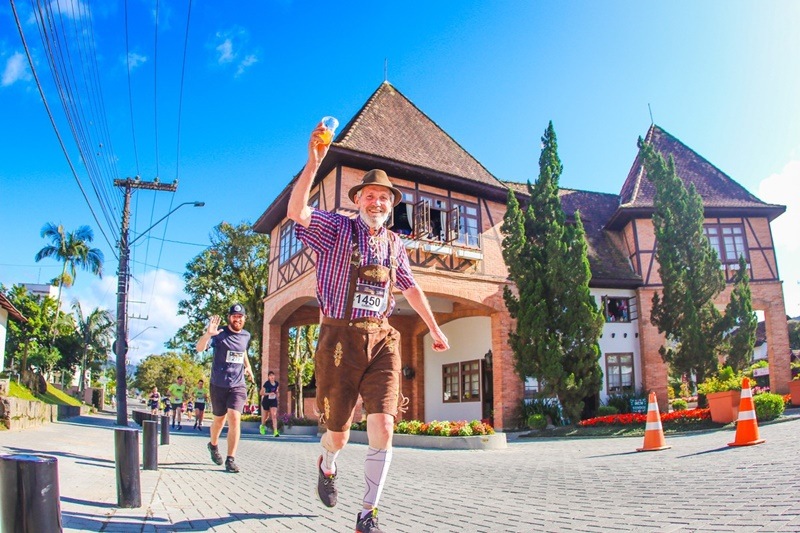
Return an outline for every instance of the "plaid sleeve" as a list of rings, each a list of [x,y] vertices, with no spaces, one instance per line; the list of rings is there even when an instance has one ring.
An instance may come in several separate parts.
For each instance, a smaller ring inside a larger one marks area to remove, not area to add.
[[[295,234],[297,239],[314,251],[318,253],[330,250],[335,244],[337,236],[340,232],[341,219],[346,219],[346,217],[322,210],[312,208],[311,222],[307,228],[299,224],[295,224]]]
[[[402,292],[416,285],[413,275],[411,271],[410,264],[406,249],[401,239],[395,234],[391,235],[395,242],[394,245],[397,251],[398,266],[396,276],[396,285]]]

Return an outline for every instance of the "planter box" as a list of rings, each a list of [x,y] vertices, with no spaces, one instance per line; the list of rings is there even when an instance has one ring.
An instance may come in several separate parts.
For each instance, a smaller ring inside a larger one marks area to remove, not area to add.
[[[319,428],[318,426],[307,426],[295,425],[290,427],[284,426],[282,430],[281,429],[281,434],[286,435],[309,435],[314,436],[318,434]]]
[[[793,380],[789,382],[789,389],[791,396],[791,402],[792,406],[800,406],[800,380]]]
[[[449,450],[494,450],[507,448],[507,442],[505,433],[496,433],[492,435],[461,437],[445,437],[422,435],[394,434],[393,439],[393,447],[412,447]],[[363,431],[350,431],[350,442],[364,444],[368,444],[367,432]]]
[[[737,420],[738,416],[740,397],[740,391],[727,391],[708,394],[707,398],[711,414],[712,421],[718,423],[727,424]]]

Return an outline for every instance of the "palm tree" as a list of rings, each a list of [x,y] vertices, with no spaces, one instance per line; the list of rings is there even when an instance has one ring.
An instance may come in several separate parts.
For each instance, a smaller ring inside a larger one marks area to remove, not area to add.
[[[88,226],[81,226],[76,231],[67,233],[62,225],[58,225],[48,222],[43,227],[41,231],[41,237],[49,239],[51,244],[45,246],[34,256],[37,262],[44,258],[53,258],[63,262],[62,274],[52,281],[58,283],[59,287],[57,300],[58,306],[56,318],[57,323],[59,316],[62,291],[64,286],[69,287],[74,283],[77,267],[83,270],[88,270],[101,278],[104,258],[102,251],[97,248],[89,248],[94,237],[92,229]]]
[[[82,340],[83,350],[81,367],[80,390],[84,391],[86,382],[85,375],[88,358],[89,363],[104,362],[110,349],[115,322],[110,312],[103,309],[96,308],[85,317],[80,303],[76,301],[73,305],[78,332]]]

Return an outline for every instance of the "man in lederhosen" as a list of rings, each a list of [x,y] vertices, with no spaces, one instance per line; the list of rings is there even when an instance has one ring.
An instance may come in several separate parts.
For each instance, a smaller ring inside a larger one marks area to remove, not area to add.
[[[322,452],[318,462],[318,495],[326,506],[333,507],[337,501],[335,459],[348,440],[354,407],[360,393],[367,413],[367,428],[369,447],[365,463],[366,492],[362,510],[357,517],[356,531],[378,533],[377,506],[392,456],[393,423],[399,407],[401,358],[398,332],[387,323],[395,304],[392,291],[397,288],[429,328],[435,351],[449,349],[448,340],[437,324],[424,293],[414,280],[405,249],[398,235],[383,226],[391,212],[401,199],[401,192],[391,184],[384,170],[371,170],[347,194],[358,207],[359,216],[354,218],[309,207],[309,195],[314,176],[329,148],[319,135],[325,130],[321,124],[313,131],[308,148],[308,162],[296,182],[289,200],[287,216],[296,222],[296,237],[316,253],[317,293],[322,315],[315,361],[317,407],[328,429],[321,439]]]

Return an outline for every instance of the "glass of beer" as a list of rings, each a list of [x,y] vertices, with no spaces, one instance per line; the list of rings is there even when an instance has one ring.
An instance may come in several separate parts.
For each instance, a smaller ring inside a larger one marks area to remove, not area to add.
[[[334,117],[330,116],[326,116],[321,119],[321,123],[325,129],[320,136],[324,145],[330,145],[333,139],[335,132],[339,125],[338,120]]]

